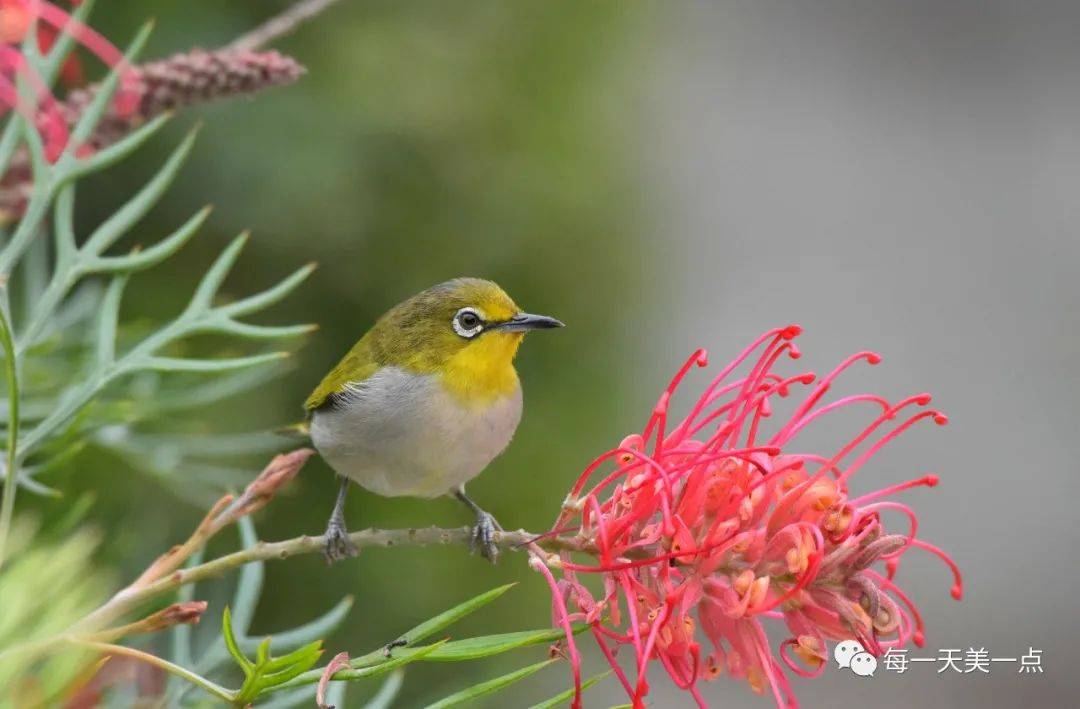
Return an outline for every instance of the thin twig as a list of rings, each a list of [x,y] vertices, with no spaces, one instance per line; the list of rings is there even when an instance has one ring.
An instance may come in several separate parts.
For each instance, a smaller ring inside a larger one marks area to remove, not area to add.
[[[325,536],[304,536],[276,542],[260,542],[251,547],[193,566],[175,571],[149,584],[125,588],[81,621],[71,632],[82,632],[99,630],[150,600],[169,593],[185,585],[217,577],[242,565],[259,561],[288,558],[296,555],[322,553],[325,545]],[[447,545],[467,546],[471,537],[470,527],[448,528],[429,527],[391,530],[370,529],[352,533],[348,536],[357,549],[376,547]],[[547,537],[535,543],[550,551],[575,551],[596,554],[596,549],[590,542],[574,537]],[[495,532],[494,541],[502,550],[522,550],[538,539],[538,535],[523,530]]]
[[[252,50],[260,48],[281,37],[291,33],[303,23],[313,18],[338,0],[301,0],[280,14],[272,18],[258,27],[239,37],[228,45],[227,49]]]
[[[200,687],[213,696],[231,703],[235,697],[235,692],[229,690],[196,673],[149,653],[144,652],[131,647],[76,638],[68,638],[69,643],[105,654],[122,655],[140,660],[184,679]]]

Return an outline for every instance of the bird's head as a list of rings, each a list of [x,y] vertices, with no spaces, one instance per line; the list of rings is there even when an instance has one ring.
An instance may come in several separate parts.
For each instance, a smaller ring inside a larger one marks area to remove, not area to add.
[[[482,392],[486,385],[501,386],[500,379],[513,374],[511,364],[525,333],[531,330],[560,328],[564,324],[551,317],[524,313],[495,282],[474,278],[457,278],[432,287],[415,295],[387,312],[373,328],[375,354],[380,360],[408,367],[416,371],[440,373],[458,387]]]

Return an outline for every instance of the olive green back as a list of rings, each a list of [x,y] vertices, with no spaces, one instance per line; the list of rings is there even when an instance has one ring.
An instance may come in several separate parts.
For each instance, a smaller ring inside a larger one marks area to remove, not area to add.
[[[379,318],[371,328],[327,375],[306,400],[305,409],[312,411],[326,404],[331,396],[344,390],[347,385],[362,382],[384,366],[395,366],[419,373],[439,372],[447,361],[471,342],[455,334],[451,324],[454,315],[463,307],[476,307],[493,319],[508,319],[520,309],[496,283],[478,278],[457,278],[429,288],[395,306]]]

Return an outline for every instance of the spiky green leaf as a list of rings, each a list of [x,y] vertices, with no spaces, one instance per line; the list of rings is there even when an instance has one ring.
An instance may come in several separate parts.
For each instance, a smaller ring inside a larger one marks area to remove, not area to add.
[[[222,635],[226,648],[237,664],[244,671],[245,675],[249,675],[254,666],[252,662],[241,652],[237,644],[232,625],[230,608],[226,606],[223,613],[222,626]]]
[[[166,192],[192,148],[197,132],[193,130],[181,141],[155,175],[129,200],[100,225],[90,236],[82,249],[90,255],[99,256],[123,236],[144,217]]]
[[[264,575],[264,566],[262,561],[242,566],[232,605],[238,610],[232,617],[234,630],[238,630],[237,644],[243,648],[257,604],[258,599],[261,594]],[[254,524],[249,516],[244,516],[237,523],[243,549],[251,549],[258,541]]]
[[[550,629],[514,632],[475,637],[446,643],[439,650],[427,656],[429,661],[438,661],[453,662],[483,658],[524,647],[554,642],[564,637],[563,629],[554,628]],[[586,630],[588,625],[580,625],[574,628],[576,634]]]
[[[141,27],[125,53],[125,61],[114,68],[100,85],[96,94],[79,119],[72,132],[65,154],[66,159],[71,160],[77,147],[86,143],[104,115],[119,84],[121,72],[132,65],[148,39],[153,27],[153,22],[148,22]]]
[[[99,367],[105,367],[113,361],[115,356],[115,344],[118,327],[120,306],[127,276],[115,276],[110,283],[102,302],[100,318],[98,322],[96,337],[95,357]]]
[[[103,170],[122,161],[151,139],[155,135],[167,124],[171,117],[171,113],[165,113],[154,118],[125,136],[119,141],[76,163],[73,171],[78,177]]]
[[[479,698],[502,690],[536,673],[557,661],[553,659],[549,659],[487,681],[479,683],[448,696],[427,706],[427,709],[445,709],[467,703]]]
[[[403,653],[396,653],[390,658],[384,658],[377,664],[356,669],[343,669],[336,672],[333,677],[333,681],[350,681],[370,678],[380,676],[404,666],[424,659],[428,655],[438,650],[446,640]],[[306,672],[287,682],[268,689],[269,693],[305,685],[317,683],[321,678],[323,671],[317,669]]]
[[[75,184],[73,183],[66,186],[59,192],[54,208],[54,241],[57,254],[58,270],[73,256],[77,248],[74,227]]]
[[[288,352],[274,352],[264,354],[242,357],[215,359],[196,359],[154,356],[137,363],[137,368],[160,371],[175,372],[222,372],[246,368],[274,361],[289,356]]]
[[[90,262],[89,270],[96,272],[136,271],[152,267],[173,255],[195,235],[203,224],[211,211],[211,207],[205,207],[190,218],[174,232],[146,250],[136,250],[126,255],[116,256],[101,256],[93,258]]]
[[[44,83],[48,86],[52,84],[66,59],[74,47],[76,32],[60,31],[57,36],[56,40],[41,63],[41,75]],[[94,0],[82,0],[73,9],[71,17],[75,22],[85,23],[94,5]],[[35,41],[30,46],[38,46]]]
[[[310,263],[298,269],[276,285],[266,290],[230,304],[221,307],[219,311],[230,317],[242,317],[259,311],[280,301],[299,286],[316,268],[315,263]]]
[[[516,585],[516,583],[510,583],[482,593],[421,623],[399,637],[409,645],[413,645],[448,627],[482,608],[500,597]],[[377,662],[382,656],[382,649],[353,660],[353,666],[361,666],[370,662]]]
[[[322,651],[322,640],[317,640],[280,657],[268,658],[262,667],[266,673],[272,673],[298,665],[305,664],[304,670],[309,669],[316,662]]]
[[[209,309],[216,294],[249,239],[249,235],[245,232],[237,236],[218,257],[199,283],[188,307],[187,312],[192,313],[203,312]]]
[[[217,332],[247,339],[264,340],[280,339],[305,335],[312,333],[318,327],[311,324],[306,324],[283,326],[265,326],[238,322],[228,319],[223,319],[212,327]]]

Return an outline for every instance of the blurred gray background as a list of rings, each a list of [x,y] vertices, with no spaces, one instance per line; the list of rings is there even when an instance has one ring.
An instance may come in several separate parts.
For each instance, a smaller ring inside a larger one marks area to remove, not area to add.
[[[795,681],[796,692],[807,706],[1066,706],[1075,704],[1080,682],[1070,660],[1080,623],[1072,591],[1079,580],[1077,519],[1080,317],[1078,193],[1080,169],[1080,4],[1061,2],[767,2],[670,4],[657,31],[666,44],[646,107],[653,119],[647,159],[664,216],[656,229],[678,293],[667,317],[654,320],[647,338],[660,344],[650,378],[657,382],[680,356],[700,341],[717,357],[734,351],[767,324],[802,323],[803,366],[825,372],[848,353],[867,347],[885,355],[882,365],[853,369],[836,393],[875,389],[888,396],[927,390],[952,419],[949,427],[916,426],[859,474],[855,491],[933,471],[942,475],[940,487],[905,495],[920,514],[920,535],[953,553],[965,572],[966,596],[961,604],[948,597],[949,573],[933,558],[911,555],[899,578],[915,593],[929,625],[925,657],[942,648],[986,648],[995,656],[1016,656],[1032,646],[1043,649],[1043,675],[1020,675],[1011,664],[997,665],[989,676],[936,674],[939,664],[918,666],[899,676],[880,670],[872,681],[833,670],[818,681]],[[763,706],[748,691],[716,682],[706,695],[722,706]],[[677,696],[657,694],[656,706],[668,706]]]
[[[640,425],[673,370],[700,344],[721,364],[768,326],[803,324],[801,368],[825,372],[850,352],[875,348],[886,361],[845,375],[835,393],[871,390],[893,398],[928,390],[951,418],[949,427],[918,426],[885,450],[853,483],[856,493],[935,471],[942,485],[904,493],[921,518],[920,535],[953,553],[966,575],[965,601],[949,598],[950,574],[937,560],[913,551],[899,578],[924,611],[929,655],[942,648],[985,648],[998,657],[1043,649],[1043,675],[1019,675],[1015,666],[997,665],[990,676],[938,674],[936,663],[866,680],[830,669],[820,681],[793,681],[804,706],[1068,706],[1080,695],[1080,674],[1070,668],[1080,621],[1071,593],[1077,584],[1077,397],[1080,138],[1080,3],[857,0],[703,2],[351,0],[278,45],[310,68],[299,85],[183,115],[171,129],[174,139],[198,114],[208,123],[187,169],[145,233],[165,233],[207,200],[218,205],[206,234],[140,286],[136,315],[159,318],[173,314],[216,250],[244,226],[256,236],[229,288],[250,293],[309,259],[322,263],[313,280],[269,318],[276,322],[318,321],[323,327],[296,359],[295,372],[196,422],[203,429],[273,427],[295,420],[307,391],[384,308],[427,285],[461,274],[492,276],[527,308],[558,315],[570,328],[526,343],[519,360],[528,406],[515,444],[470,490],[509,526],[544,527],[582,466]],[[498,632],[547,623],[547,590],[514,561],[493,568],[443,549],[376,551],[328,570],[313,556],[270,565],[254,631],[267,632],[306,620],[351,592],[358,604],[327,647],[354,651],[376,646],[449,604],[511,579],[522,586],[459,631]],[[124,578],[189,530],[202,511],[113,459],[93,458],[61,485],[125,492],[101,495],[92,515],[111,540],[101,560]],[[159,19],[147,56],[225,43],[287,2],[99,3],[95,25],[121,43],[148,14]],[[293,493],[258,519],[267,540],[321,531],[335,491],[327,468],[312,461]],[[350,500],[350,525],[464,524],[466,517],[452,501],[390,501],[359,493]],[[401,706],[414,706],[524,664],[520,656],[495,662],[411,669]],[[85,218],[99,219],[144,180],[173,142],[165,139],[103,181]],[[564,689],[567,673],[554,669],[489,706],[521,706]],[[724,677],[704,689],[715,707],[766,707],[771,701]],[[805,448],[833,446],[864,419],[856,412],[805,434]],[[656,668],[653,706],[684,706],[686,697],[665,687]],[[626,701],[611,681],[586,696],[590,708]]]

